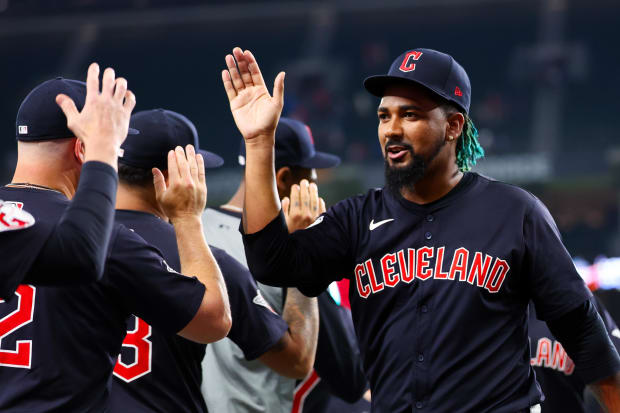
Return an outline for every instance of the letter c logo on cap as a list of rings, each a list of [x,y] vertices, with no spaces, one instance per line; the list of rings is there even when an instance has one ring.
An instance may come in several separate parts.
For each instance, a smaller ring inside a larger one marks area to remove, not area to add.
[[[404,72],[409,72],[415,70],[415,61],[419,60],[419,59],[423,53],[418,51],[409,51],[405,56],[399,68],[399,70],[403,71]]]

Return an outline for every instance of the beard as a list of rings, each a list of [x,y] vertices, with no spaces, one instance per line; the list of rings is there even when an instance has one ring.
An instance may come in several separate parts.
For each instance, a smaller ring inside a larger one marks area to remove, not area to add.
[[[398,166],[390,165],[387,158],[387,151],[385,151],[384,164],[385,186],[388,191],[395,195],[400,196],[402,188],[411,187],[421,179],[426,173],[428,166],[439,153],[441,149],[446,143],[445,139],[441,139],[437,144],[429,156],[425,158],[421,155],[415,153],[413,146],[400,142],[396,143],[409,149],[412,160],[404,166]],[[385,147],[395,142],[388,140]]]

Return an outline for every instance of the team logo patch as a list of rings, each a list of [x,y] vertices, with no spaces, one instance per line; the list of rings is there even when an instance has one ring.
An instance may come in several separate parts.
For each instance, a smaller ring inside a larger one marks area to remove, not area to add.
[[[0,232],[24,229],[34,225],[35,219],[32,215],[23,209],[23,203],[19,202],[0,201]]]
[[[461,97],[462,95],[462,93],[459,87],[457,86],[455,89],[454,95],[455,94],[457,96]]]
[[[269,304],[264,298],[261,293],[257,288],[257,295],[253,298],[252,302],[257,305],[262,306],[266,308],[272,312],[272,313],[277,314]]]
[[[403,72],[410,72],[415,70],[416,66],[415,62],[419,60],[423,53],[418,51],[409,51],[405,56],[399,68]]]
[[[18,128],[18,132],[20,135],[27,134],[28,134],[28,126],[24,125],[19,125]]]

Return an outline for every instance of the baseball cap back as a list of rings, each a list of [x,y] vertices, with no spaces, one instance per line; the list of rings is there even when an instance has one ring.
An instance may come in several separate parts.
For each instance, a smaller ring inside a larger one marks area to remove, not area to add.
[[[140,135],[128,137],[121,146],[124,154],[119,158],[120,162],[130,166],[148,169],[155,167],[163,170],[167,169],[167,156],[168,152],[178,146],[184,147],[189,144],[193,145],[197,153],[202,154],[206,168],[218,168],[225,162],[222,158],[214,153],[200,149],[197,131],[193,123],[186,117],[179,113],[170,110],[160,109],[139,111],[131,116],[130,126],[140,130]]]
[[[40,141],[75,137],[75,134],[67,126],[67,119],[55,99],[58,94],[65,94],[73,100],[78,111],[83,109],[86,97],[86,86],[85,82],[59,77],[42,83],[33,89],[22,102],[18,110],[16,122],[16,138],[20,141]],[[135,129],[129,128],[128,135],[140,133]]]
[[[310,169],[314,168],[319,169],[334,167],[340,164],[340,158],[335,155],[315,150],[313,137],[309,126],[297,120],[285,117],[281,117],[277,126],[275,134],[275,162],[276,168],[280,168],[284,166],[297,166]],[[245,165],[245,146],[242,140],[239,158],[239,163]]]
[[[364,85],[368,92],[379,97],[383,97],[386,87],[393,84],[400,83],[420,85],[442,98],[454,103],[466,113],[470,112],[471,86],[469,78],[462,66],[450,55],[431,49],[420,48],[406,51],[394,60],[387,74],[368,77],[364,81]]]
[[[17,113],[16,126],[16,139],[22,141],[34,141],[69,138],[76,135],[68,129],[66,117],[55,101],[57,95],[62,93],[70,97],[80,112],[85,104],[86,90],[86,83],[79,81],[59,77],[44,82],[33,89],[22,102]]]

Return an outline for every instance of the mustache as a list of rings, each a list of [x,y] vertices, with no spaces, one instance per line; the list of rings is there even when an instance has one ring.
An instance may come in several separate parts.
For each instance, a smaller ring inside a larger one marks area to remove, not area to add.
[[[391,146],[398,146],[403,147],[412,152],[415,153],[413,146],[410,144],[405,142],[393,140],[394,139],[388,139],[385,144],[384,146],[385,152]]]

